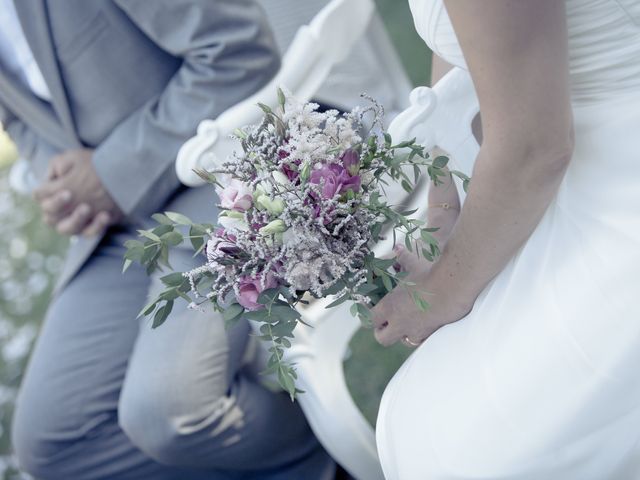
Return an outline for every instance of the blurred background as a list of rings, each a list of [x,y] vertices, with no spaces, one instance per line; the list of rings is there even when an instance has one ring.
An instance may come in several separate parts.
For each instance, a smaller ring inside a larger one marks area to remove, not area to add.
[[[56,277],[61,267],[67,242],[41,223],[38,210],[30,199],[12,192],[8,185],[9,169],[18,156],[9,138],[0,130],[0,245],[0,479],[10,480],[26,479],[17,470],[11,455],[10,426],[14,400],[29,353],[45,312]],[[389,379],[409,352],[402,346],[384,350],[374,342],[371,331],[363,330],[354,337],[351,345],[352,355],[344,364],[351,391],[366,417],[374,424],[381,393]],[[414,85],[427,85],[430,74],[430,54],[415,32],[407,2],[394,0],[377,0],[378,7]]]

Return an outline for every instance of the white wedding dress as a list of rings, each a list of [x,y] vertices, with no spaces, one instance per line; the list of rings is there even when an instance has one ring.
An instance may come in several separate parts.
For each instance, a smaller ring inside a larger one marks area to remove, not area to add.
[[[576,140],[574,157],[558,194],[530,239],[480,296],[468,317],[438,331],[417,349],[392,380],[385,393],[378,420],[377,442],[387,480],[567,480],[640,479],[640,0],[567,0],[572,90]],[[441,0],[411,0],[417,30],[433,50],[454,65],[464,67],[464,60]]]

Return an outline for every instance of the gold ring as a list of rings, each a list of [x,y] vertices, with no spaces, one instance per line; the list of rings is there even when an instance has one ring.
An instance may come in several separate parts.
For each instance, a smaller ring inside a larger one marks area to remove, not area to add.
[[[420,346],[423,343],[421,342],[413,342],[409,337],[405,335],[402,340],[403,342],[409,346],[416,347]]]
[[[428,208],[442,208],[443,210],[447,210],[451,209],[458,210],[458,208],[448,203],[440,203],[438,204],[432,204],[428,205]]]

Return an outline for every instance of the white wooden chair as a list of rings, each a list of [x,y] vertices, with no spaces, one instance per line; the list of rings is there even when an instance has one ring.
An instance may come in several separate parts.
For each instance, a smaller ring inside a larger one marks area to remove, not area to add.
[[[385,90],[390,91],[389,98],[379,98],[392,113],[406,108],[411,85],[401,64],[386,35],[381,21],[376,14],[373,0],[332,0],[315,16],[311,22],[298,30],[283,58],[281,70],[272,81],[251,97],[229,109],[214,120],[205,120],[199,125],[196,136],[184,144],[178,156],[176,167],[179,178],[185,185],[196,186],[201,184],[201,180],[193,171],[193,167],[208,168],[223,160],[237,148],[237,143],[228,137],[236,128],[259,122],[262,112],[255,106],[258,102],[275,106],[277,102],[276,88],[283,85],[301,101],[308,101],[320,93],[320,99],[340,108],[348,108],[347,99],[335,101],[327,97],[326,89],[340,90],[336,84],[348,82],[349,69],[344,63],[354,48],[359,49],[354,53],[373,56],[378,65],[377,76],[384,78]],[[354,92],[350,96],[357,97],[360,92]],[[369,48],[364,50],[363,43]]]
[[[376,449],[374,431],[355,404],[346,385],[343,364],[350,339],[360,326],[359,320],[350,316],[347,304],[327,311],[328,300],[319,300],[301,309],[304,319],[312,328],[302,325],[297,330],[293,345],[286,353],[286,359],[296,364],[299,387],[306,392],[297,398],[315,433],[330,454],[357,480],[384,480]],[[332,0],[308,26],[301,28],[284,58],[281,71],[271,83],[251,98],[230,109],[215,120],[204,120],[198,130],[198,135],[184,145],[178,157],[176,167],[180,180],[187,185],[201,185],[201,179],[192,173],[193,168],[211,168],[238,147],[228,136],[235,128],[259,121],[261,113],[254,105],[259,102],[276,107],[276,86],[285,85],[298,99],[310,100],[333,66],[346,56],[349,50],[364,33],[374,14],[373,0]],[[428,147],[439,146],[459,159],[459,169],[468,172],[477,151],[477,145],[471,133],[471,122],[477,111],[477,104],[471,83],[466,73],[456,69],[443,78],[433,90],[422,86],[410,94],[411,105],[392,122],[390,131],[396,140],[415,138]],[[419,207],[418,216],[424,216],[426,205],[426,181],[410,200],[402,188],[388,191],[391,203],[411,203]],[[378,255],[388,255],[392,252],[391,237],[375,246]],[[398,83],[398,98],[409,97],[406,80],[399,78]],[[394,56],[392,63],[398,64]]]

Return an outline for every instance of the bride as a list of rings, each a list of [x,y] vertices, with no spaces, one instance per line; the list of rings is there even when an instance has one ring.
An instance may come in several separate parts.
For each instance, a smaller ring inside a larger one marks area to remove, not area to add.
[[[430,217],[453,227],[440,230],[445,249],[434,267],[417,268],[407,252],[403,261],[420,291],[428,292],[429,311],[419,312],[407,291],[397,290],[376,307],[374,323],[378,340],[386,345],[399,341],[420,346],[395,376],[384,395],[378,421],[377,439],[385,474],[389,480],[518,479],[565,480],[640,479],[640,155],[640,0],[444,0],[411,0],[416,27],[432,49],[450,63],[469,70],[475,85],[482,114],[483,140],[466,200],[458,216],[455,189],[444,186],[431,191]]]

